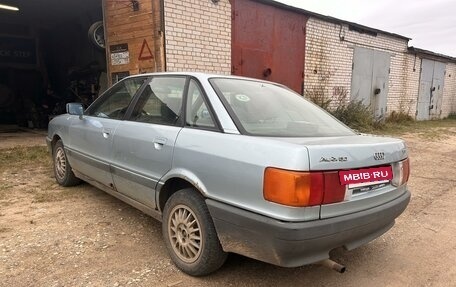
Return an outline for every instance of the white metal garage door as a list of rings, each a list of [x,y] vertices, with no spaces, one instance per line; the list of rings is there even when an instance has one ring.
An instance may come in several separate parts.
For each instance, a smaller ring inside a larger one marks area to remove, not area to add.
[[[359,47],[355,47],[353,59],[353,68],[351,88],[351,100],[357,101],[362,100],[365,105],[371,107],[375,118],[380,119],[384,117],[387,110],[387,99],[389,87],[390,58],[390,54],[385,52]]]
[[[446,67],[447,64],[427,59],[422,59],[420,81],[419,92],[417,104],[417,109],[416,120],[426,120],[440,117],[443,93],[444,76]]]

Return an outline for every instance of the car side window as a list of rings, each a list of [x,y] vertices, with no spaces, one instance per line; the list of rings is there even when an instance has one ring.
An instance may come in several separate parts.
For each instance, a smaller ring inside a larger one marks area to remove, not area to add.
[[[92,116],[104,118],[117,119],[123,119],[124,116],[131,101],[135,94],[145,81],[148,77],[138,77],[136,78],[131,78],[120,82],[116,85],[104,95],[89,108],[86,112],[87,115]]]
[[[183,94],[185,86],[186,78],[182,77],[158,76],[160,77],[154,77],[142,92],[133,110],[130,120],[134,121],[157,124],[170,125],[178,125],[180,117],[182,113],[182,108]]]
[[[201,89],[195,80],[191,79],[189,86],[186,109],[186,125],[192,127],[215,128],[216,126],[206,103]]]

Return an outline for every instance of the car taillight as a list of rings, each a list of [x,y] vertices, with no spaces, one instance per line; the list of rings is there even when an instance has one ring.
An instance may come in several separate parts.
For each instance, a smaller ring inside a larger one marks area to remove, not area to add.
[[[346,187],[340,184],[337,171],[325,172],[303,172],[286,170],[268,167],[265,171],[264,177],[263,194],[265,199],[269,201],[289,206],[300,207],[311,206],[339,202],[344,200]]]
[[[407,182],[409,178],[410,172],[410,163],[408,158],[404,160],[393,164],[392,163],[393,173],[393,178],[391,182],[392,185],[397,186],[401,186]]]

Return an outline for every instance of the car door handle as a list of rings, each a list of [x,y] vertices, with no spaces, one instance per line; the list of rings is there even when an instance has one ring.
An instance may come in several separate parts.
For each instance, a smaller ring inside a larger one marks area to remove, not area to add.
[[[109,137],[111,133],[111,129],[107,128],[108,129],[103,129],[102,132],[102,134],[105,139],[109,138]]]
[[[158,150],[162,149],[163,145],[165,145],[165,144],[167,140],[166,138],[159,137],[154,139],[154,148]]]

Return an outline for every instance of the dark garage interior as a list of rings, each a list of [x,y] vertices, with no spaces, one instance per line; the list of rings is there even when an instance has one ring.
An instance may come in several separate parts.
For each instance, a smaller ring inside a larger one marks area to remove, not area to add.
[[[106,86],[106,59],[103,44],[103,39],[99,37],[98,45],[89,37],[95,28],[103,37],[102,14],[102,0],[0,0],[0,6],[8,5],[0,9],[0,126],[11,127],[46,128],[49,120],[54,115],[63,113],[65,109],[65,103],[73,101],[82,102],[88,105]]]

